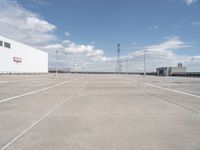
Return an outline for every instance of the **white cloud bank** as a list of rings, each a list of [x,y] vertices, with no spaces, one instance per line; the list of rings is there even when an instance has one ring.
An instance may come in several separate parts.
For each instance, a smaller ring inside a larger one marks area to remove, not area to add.
[[[176,51],[180,51],[183,49],[193,48],[191,47],[193,46],[183,41],[178,37],[172,37],[170,38],[169,38],[165,41],[159,44],[152,45],[148,46],[145,47],[140,50],[137,50],[133,52],[128,56],[125,57],[128,57],[133,58],[132,61],[136,61],[138,63],[136,63],[138,68],[134,68],[137,70],[138,70],[142,71],[143,61],[142,63],[144,52],[144,50],[147,50],[147,58],[149,71],[151,71],[155,70],[156,67],[165,66],[175,66],[180,62],[184,64],[182,65],[189,66],[190,66],[189,70],[194,70],[198,68],[192,68],[195,67],[196,67],[198,63],[200,66],[200,55],[193,56],[183,55],[178,55],[177,56]],[[200,68],[200,67],[198,67],[199,70]]]
[[[23,30],[32,31],[45,33],[50,32],[51,32],[57,28],[55,26],[51,24],[46,21],[38,19],[39,18],[32,17],[28,17],[26,20],[25,24],[20,28]]]
[[[156,67],[171,66],[177,66],[177,64],[181,62],[184,66],[188,67],[188,71],[198,71],[200,68],[200,55],[191,56],[187,55],[178,55],[177,52],[183,50],[183,49],[188,50],[193,46],[183,41],[179,37],[175,37],[166,38],[165,41],[157,44],[146,46],[138,50],[132,51],[130,54],[121,56],[122,63],[124,72],[126,69],[126,59],[128,59],[129,65],[129,71],[133,71],[142,72],[143,70],[143,60],[144,50],[147,50],[147,71],[155,71]],[[81,56],[76,58],[79,60],[79,65],[83,64],[87,64],[86,70],[99,71],[115,71],[116,63],[116,57],[109,58],[105,56],[104,52],[100,49],[96,49],[93,45],[78,45],[68,40],[64,40],[62,44],[57,44],[49,45],[43,48],[50,50],[60,50],[69,56]],[[60,61],[67,62],[71,61],[71,66],[73,66],[74,59],[64,59],[60,58]],[[94,59],[96,61],[90,61]]]
[[[106,57],[103,50],[99,49],[97,49],[93,46],[95,45],[82,45],[84,44],[80,45],[76,44],[73,42],[68,40],[64,40],[62,44],[54,44],[48,45],[43,47],[42,49],[47,50],[51,50],[49,51],[53,50],[56,51],[54,50],[59,50],[66,54],[83,55],[84,55],[89,58],[93,60],[99,61],[97,60],[104,61],[108,61],[112,59],[107,57]]]
[[[185,0],[183,1],[187,3],[187,5],[191,5],[193,3],[198,1],[196,0]]]
[[[50,44],[52,45],[48,45],[41,47],[41,49],[46,50],[52,51],[61,50],[64,48],[62,44]]]
[[[47,43],[53,41],[57,39],[56,35],[52,33],[56,30],[56,26],[46,21],[40,16],[25,9],[16,2],[18,1],[12,0],[1,0],[0,3],[0,35],[5,36],[24,43],[29,44],[36,46]]]

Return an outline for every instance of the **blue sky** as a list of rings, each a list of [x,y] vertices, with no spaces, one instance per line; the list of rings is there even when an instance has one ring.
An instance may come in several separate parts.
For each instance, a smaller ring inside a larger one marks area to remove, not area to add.
[[[115,71],[116,44],[121,42],[121,49],[122,61],[129,58],[129,66],[130,71],[142,71],[143,66],[142,55],[144,49],[150,50],[147,56],[148,64],[148,71],[155,71],[155,68],[161,66],[173,66],[180,62],[187,66],[189,71],[200,71],[200,1],[196,0],[117,0],[47,0],[3,0],[0,3],[4,4],[4,9],[1,8],[0,33],[2,35],[25,43],[44,50],[48,52],[50,57],[49,61],[50,67],[54,67],[54,51],[61,48],[65,53],[60,52],[60,67],[68,67],[73,68],[74,64],[73,57],[77,56],[80,70],[84,68],[88,70],[107,71]],[[14,25],[3,20],[5,17],[11,17],[15,22],[23,24],[20,29]],[[8,10],[12,10],[16,15],[10,16]],[[32,39],[29,42],[28,40],[31,34]],[[25,34],[23,36],[17,34]],[[37,39],[41,39],[39,42]]]

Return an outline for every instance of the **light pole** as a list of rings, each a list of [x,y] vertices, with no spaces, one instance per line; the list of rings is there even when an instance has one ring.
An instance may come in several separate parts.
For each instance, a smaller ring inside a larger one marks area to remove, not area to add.
[[[76,55],[75,53],[74,60],[74,69],[76,75],[76,70],[77,66],[76,61]]]
[[[58,50],[56,50],[56,74],[55,74],[57,78],[58,76],[58,67],[57,69],[58,65],[57,62],[58,62],[57,58]]]
[[[128,57],[126,60],[126,74],[128,74]]]
[[[147,50],[145,50],[144,53],[144,77],[146,77],[146,54]]]

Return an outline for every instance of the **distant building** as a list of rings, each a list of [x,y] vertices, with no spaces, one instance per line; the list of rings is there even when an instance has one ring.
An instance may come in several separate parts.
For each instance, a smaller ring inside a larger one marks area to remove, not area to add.
[[[185,73],[186,73],[186,67],[183,67],[181,63],[179,63],[177,67],[161,67],[157,68],[157,70],[156,71],[158,76],[171,76],[178,73],[178,74]]]

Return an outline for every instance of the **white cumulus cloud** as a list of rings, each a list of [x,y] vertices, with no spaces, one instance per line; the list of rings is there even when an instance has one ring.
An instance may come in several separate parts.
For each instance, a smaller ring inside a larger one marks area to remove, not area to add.
[[[55,30],[56,28],[55,26],[51,24],[46,21],[39,19],[35,17],[28,17],[26,20],[24,27],[23,25],[21,29],[23,30],[27,30],[32,31],[45,33],[46,32],[51,32]]]
[[[58,38],[56,36],[53,32],[56,28],[56,26],[43,19],[42,18],[42,17],[24,8],[20,5],[14,0],[1,0],[0,3],[0,35],[5,36],[12,39],[28,44],[37,46],[41,44],[44,44],[49,42],[54,41]]]
[[[71,41],[67,40],[66,40],[61,43],[63,44],[53,44],[47,45],[41,48],[41,49],[46,50],[52,51],[59,50],[66,54],[72,55],[70,54],[77,55],[82,55],[83,57],[87,57],[93,60],[108,61],[111,59],[107,57],[106,57],[103,50],[99,49],[96,49],[94,45],[85,45],[83,44],[79,45]]]
[[[53,51],[58,50],[62,50],[64,48],[62,44],[50,44],[52,45],[48,45],[41,47],[41,49],[46,50]]]
[[[70,36],[70,33],[68,32],[63,33],[67,36]]]
[[[196,0],[185,0],[183,1],[187,3],[187,5],[191,5],[193,3],[198,1]]]
[[[66,46],[66,48],[64,48],[64,52],[66,53],[75,54],[84,54],[89,57],[95,60],[98,60],[107,61],[111,59],[104,56],[104,51],[100,49],[97,49],[93,46],[95,45],[78,45],[73,42],[67,40],[63,42]]]
[[[149,71],[151,71],[155,70],[156,67],[165,66],[175,66],[180,62],[184,64],[182,65],[188,66],[192,71],[192,66],[195,64],[199,64],[200,66],[200,55],[193,56],[185,55],[179,55],[175,52],[178,50],[184,49],[187,48],[192,48],[192,45],[189,44],[183,41],[178,37],[172,37],[170,38],[169,38],[165,41],[161,43],[147,46],[139,50],[137,50],[131,53],[129,56],[131,56],[130,58],[132,57],[135,64],[137,64],[136,67],[137,65],[136,69],[142,71],[143,66],[143,62],[142,62],[144,54],[144,50],[147,50],[147,63]]]

